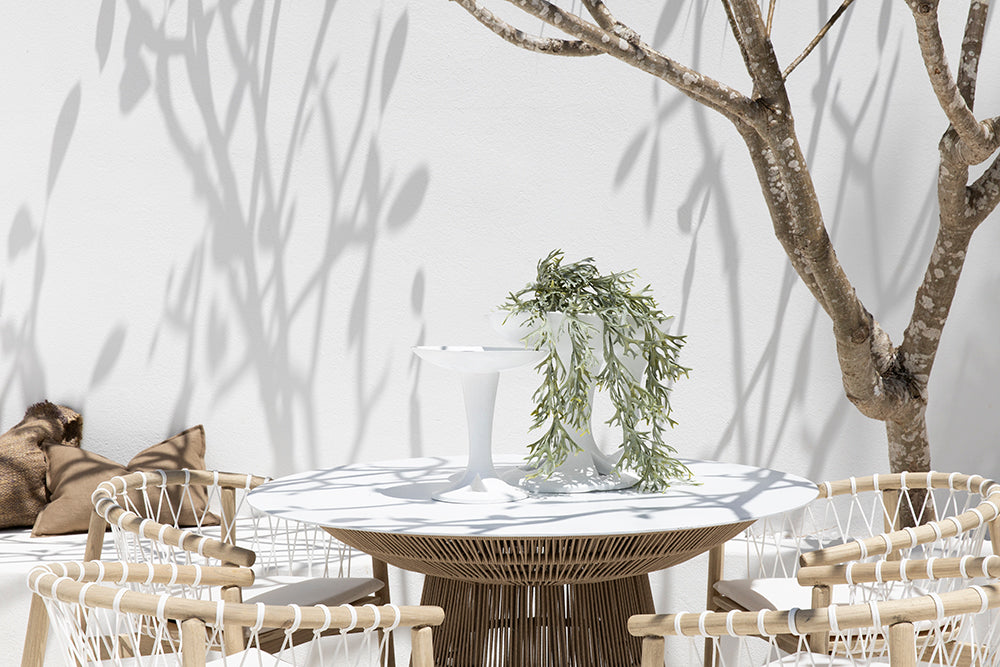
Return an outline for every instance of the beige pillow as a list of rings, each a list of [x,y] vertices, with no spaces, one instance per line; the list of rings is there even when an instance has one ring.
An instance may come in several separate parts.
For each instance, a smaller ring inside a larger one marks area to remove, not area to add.
[[[43,441],[57,442],[68,448],[78,447],[82,431],[82,417],[71,409],[44,401],[28,407],[23,420],[0,437],[0,528],[31,526],[47,500],[45,483],[46,471],[46,459],[41,447]]]
[[[32,533],[33,537],[83,532],[88,530],[92,508],[91,495],[100,483],[115,476],[142,470],[165,469],[205,469],[205,443],[204,428],[198,425],[138,453],[124,466],[98,454],[81,449],[46,442],[44,448],[48,461],[47,483],[51,498],[49,504],[38,514]],[[203,489],[191,487],[194,510],[188,505],[180,514],[180,525],[192,525],[196,523],[195,513],[203,512],[207,501]],[[177,507],[183,491],[178,487],[169,491],[172,506]],[[148,518],[173,523],[163,510],[160,515]]]

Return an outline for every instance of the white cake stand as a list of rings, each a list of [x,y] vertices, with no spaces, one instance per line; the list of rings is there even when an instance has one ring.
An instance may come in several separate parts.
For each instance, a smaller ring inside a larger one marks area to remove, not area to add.
[[[469,435],[469,458],[465,472],[453,479],[453,486],[432,495],[437,500],[458,503],[497,503],[523,499],[528,495],[524,490],[509,484],[499,477],[495,469],[492,454],[492,429],[495,401],[500,371],[511,369],[541,360],[545,355],[545,351],[527,350],[522,347],[436,346],[417,346],[412,349],[421,358],[433,364],[459,373],[463,391]]]

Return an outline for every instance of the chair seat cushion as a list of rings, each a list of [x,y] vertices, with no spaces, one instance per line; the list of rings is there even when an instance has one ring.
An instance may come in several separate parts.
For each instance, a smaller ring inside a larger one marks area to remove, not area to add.
[[[790,665],[798,665],[814,667],[855,667],[860,663],[848,659],[812,653],[806,654],[799,653],[786,656],[778,660],[767,663],[764,667],[774,667]],[[890,667],[889,663],[879,662],[872,662],[868,663],[861,663],[869,667]]]
[[[795,578],[777,578],[735,579],[721,580],[715,583],[714,588],[721,595],[733,601],[748,611],[806,608],[811,608],[811,587],[800,585]],[[848,604],[850,594],[847,585],[832,587],[832,601],[836,604]]]
[[[375,578],[352,577],[328,577],[308,578],[289,576],[259,576],[252,587],[244,591],[244,601],[248,603],[285,604],[297,604],[301,606],[309,606],[319,604],[335,606],[360,600],[383,589],[383,582]]]
[[[743,579],[721,580],[714,584],[715,591],[749,611],[801,608],[810,608],[812,604],[812,588],[800,585],[795,578],[775,578]],[[851,587],[845,584],[831,587],[831,603],[840,605],[864,603],[871,600],[898,599],[923,595],[929,592],[914,582],[894,584],[888,588],[874,584],[856,584],[852,595]]]
[[[279,659],[275,656],[264,652],[256,648],[252,647],[235,654],[207,661],[204,667],[223,667],[250,666],[279,667],[283,665],[292,665],[294,663]]]

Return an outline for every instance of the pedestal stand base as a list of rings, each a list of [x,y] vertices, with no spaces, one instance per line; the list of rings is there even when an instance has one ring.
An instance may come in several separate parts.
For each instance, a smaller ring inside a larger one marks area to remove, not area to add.
[[[440,501],[469,504],[484,503],[501,503],[515,501],[526,498],[529,494],[524,490],[512,485],[497,477],[481,478],[475,475],[471,481],[461,483],[450,489],[432,494],[433,499]]]
[[[639,613],[654,613],[648,578],[644,575],[590,584],[518,585],[474,583],[426,576],[421,603],[441,606],[445,612],[445,622],[433,631],[435,662],[439,667],[482,667],[516,665],[539,667],[591,667],[598,665],[629,667],[640,665],[641,639],[627,634],[628,616]]]

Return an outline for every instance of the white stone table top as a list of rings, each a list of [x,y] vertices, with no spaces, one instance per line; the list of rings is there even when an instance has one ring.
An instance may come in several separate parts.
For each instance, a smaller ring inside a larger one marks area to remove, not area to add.
[[[436,457],[353,464],[322,470],[314,470],[280,478],[252,490],[247,501],[256,509],[282,517],[340,529],[427,536],[544,537],[632,534],[698,528],[748,521],[801,507],[817,497],[817,486],[808,479],[766,468],[710,461],[681,459],[694,473],[695,483],[679,482],[663,493],[645,494],[629,490],[560,495],[533,495],[524,500],[492,504],[456,504],[433,500],[430,495],[449,486],[448,477],[465,470],[465,459]],[[497,468],[500,473],[522,462],[517,457],[497,457]]]

